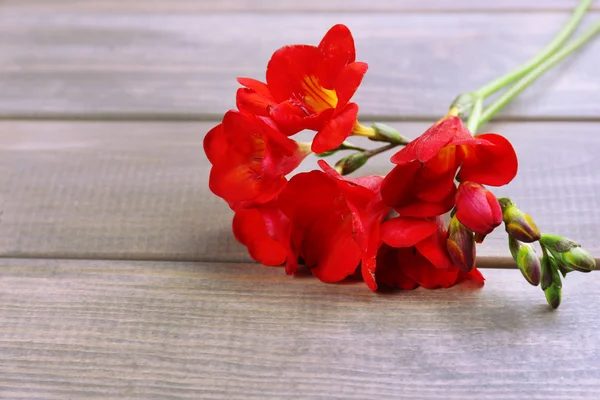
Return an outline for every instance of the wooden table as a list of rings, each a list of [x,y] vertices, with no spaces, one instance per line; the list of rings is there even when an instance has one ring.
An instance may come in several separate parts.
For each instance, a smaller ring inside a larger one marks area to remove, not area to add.
[[[502,231],[488,239],[479,251],[487,282],[482,291],[463,286],[445,290],[374,294],[361,284],[326,285],[310,277],[287,277],[281,269],[256,266],[230,233],[231,211],[206,189],[209,166],[202,152],[203,135],[234,102],[235,76],[263,78],[265,65],[273,50],[288,43],[316,43],[331,24],[346,23],[355,35],[359,58],[371,67],[356,97],[363,121],[385,121],[412,138],[443,113],[456,94],[473,89],[519,64],[543,46],[566,19],[575,0],[431,1],[281,1],[3,0],[0,9],[0,399],[376,399],[600,399],[600,275],[570,275],[565,282],[563,304],[557,312],[548,310],[541,290],[525,283],[509,257]],[[537,82],[488,127],[512,140],[520,158],[520,176],[496,194],[513,196],[523,209],[532,213],[544,231],[562,234],[582,242],[592,253],[600,254],[600,174],[597,166],[600,153],[600,44],[599,40]],[[389,167],[386,154],[366,167],[367,172],[385,173]],[[599,4],[586,21],[600,18]]]

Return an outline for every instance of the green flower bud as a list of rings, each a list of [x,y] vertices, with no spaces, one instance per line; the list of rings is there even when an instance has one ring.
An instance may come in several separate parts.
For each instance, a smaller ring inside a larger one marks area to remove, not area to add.
[[[372,127],[376,134],[376,136],[369,139],[376,141],[381,141],[390,143],[401,144],[408,144],[409,140],[401,136],[399,132],[391,126],[381,123],[373,123]]]
[[[541,267],[540,260],[532,246],[527,244],[524,244],[520,246],[516,259],[517,266],[525,278],[531,285],[536,286],[540,284],[541,276]]]
[[[459,115],[461,115],[468,111],[470,111],[477,98],[474,94],[470,93],[464,93],[456,97],[451,106],[457,108]]]
[[[556,260],[552,258],[549,254],[545,254],[542,260],[541,267],[541,287],[544,291],[552,285],[556,285],[557,287],[562,288],[562,281],[561,281],[558,269],[558,264]]]
[[[369,157],[363,152],[356,152],[339,160],[335,165],[337,171],[342,175],[346,175],[351,173],[355,171],[362,166],[367,162]]]
[[[543,291],[545,292],[544,293],[547,301],[550,306],[554,309],[558,308],[561,302],[562,295],[562,291],[561,288],[554,284],[553,284]]]
[[[580,272],[589,272],[596,268],[596,263],[594,257],[587,251],[580,247],[574,247],[569,250],[558,254],[557,260],[566,267]]]
[[[501,203],[503,214],[503,219],[506,231],[509,235],[522,242],[530,243],[539,240],[541,236],[541,234],[537,226],[530,216],[519,209],[512,202],[505,206]]]
[[[517,240],[511,236],[509,236],[508,239],[509,247],[512,257],[515,261],[517,261],[518,255],[519,250],[522,244]]]
[[[551,251],[553,252],[560,253],[565,252],[575,247],[580,247],[580,245],[576,242],[561,236],[548,234],[542,234],[540,239],[540,243]]]
[[[475,265],[476,251],[473,233],[468,229],[454,216],[450,221],[448,237],[446,243],[448,252],[453,262],[462,269],[467,272],[471,271]]]

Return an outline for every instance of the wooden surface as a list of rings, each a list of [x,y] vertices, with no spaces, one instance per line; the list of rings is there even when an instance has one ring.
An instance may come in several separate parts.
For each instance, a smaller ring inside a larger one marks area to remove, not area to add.
[[[600,274],[568,276],[563,307],[558,313],[547,310],[540,289],[529,286],[514,270],[485,270],[489,282],[483,291],[464,288],[373,295],[363,284],[324,285],[312,278],[287,278],[282,269],[240,264],[28,260],[3,260],[5,275],[0,282],[0,347],[4,358],[0,366],[0,398],[77,399],[131,398],[144,399],[381,399],[530,399],[595,400],[600,392],[600,348],[597,304],[588,300],[600,298]]]
[[[359,58],[371,67],[357,95],[362,120],[387,121],[412,138],[443,113],[456,93],[475,88],[529,58],[548,41],[566,19],[576,0],[288,1],[0,0],[0,271],[0,399],[430,399],[517,400],[528,399],[595,400],[600,397],[599,273],[571,275],[565,280],[563,303],[557,312],[548,311],[542,291],[527,284],[514,267],[500,230],[478,249],[487,283],[480,291],[464,285],[448,290],[372,294],[361,284],[326,285],[306,275],[287,277],[282,269],[252,265],[246,251],[231,237],[231,210],[206,190],[209,167],[201,149],[204,134],[234,102],[235,76],[262,77],[270,54],[283,43],[316,43],[332,23],[347,23],[355,34]],[[521,95],[488,129],[507,135],[520,157],[520,174],[514,182],[494,193],[513,197],[547,232],[565,234],[600,255],[600,174],[596,163],[600,152],[600,40],[561,65]],[[364,168],[363,173],[385,173],[390,167],[385,153]],[[585,24],[600,18],[599,2]],[[313,168],[312,158],[301,169]]]
[[[227,109],[235,106],[234,97],[237,75],[263,79],[268,60],[275,49],[290,43],[317,43],[331,25],[344,22],[351,28],[356,39],[358,59],[369,62],[369,71],[356,96],[363,118],[392,119],[417,118],[428,121],[436,119],[457,94],[474,89],[523,62],[546,44],[568,17],[568,12],[512,13],[382,13],[365,15],[361,13],[226,13],[222,14],[186,13],[164,14],[65,10],[61,12],[7,11],[0,14],[0,117],[156,119],[215,119]],[[501,115],[506,119],[541,118],[598,119],[600,114],[600,85],[597,78],[597,57],[600,47],[597,41],[535,84]],[[593,13],[585,23],[600,18],[600,13]]]

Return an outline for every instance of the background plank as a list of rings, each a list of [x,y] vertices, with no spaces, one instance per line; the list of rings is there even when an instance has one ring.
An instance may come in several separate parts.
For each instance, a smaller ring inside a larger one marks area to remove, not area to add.
[[[486,270],[487,284],[481,291],[461,286],[447,290],[422,290],[384,295],[371,294],[363,284],[325,285],[312,278],[286,278],[282,269],[239,264],[128,263],[45,260],[1,260],[0,277],[0,397],[9,398],[63,399],[67,398],[186,399],[359,399],[392,398],[398,399],[595,400],[600,389],[600,346],[598,335],[597,303],[600,299],[600,273],[568,275],[562,308],[554,312],[548,309],[540,289],[529,286],[515,270]]]
[[[263,78],[268,60],[275,49],[290,43],[317,43],[329,27],[336,23],[346,23],[355,33],[359,59],[369,62],[370,70],[356,97],[364,117],[433,119],[443,112],[458,93],[473,89],[524,61],[546,44],[567,18],[568,13],[477,13],[460,15],[444,13],[379,13],[364,15],[357,13],[324,13],[318,14],[176,13],[158,14],[112,9],[103,13],[78,8],[48,13],[32,9],[9,6],[0,11],[0,117],[174,118],[213,119],[235,104],[236,75]],[[600,86],[596,78],[600,52],[599,40],[539,81],[504,112],[504,118],[578,118],[597,119],[600,112]],[[592,13],[587,21],[599,18],[600,13]]]
[[[107,0],[97,1],[75,0],[29,0],[25,2],[21,0],[3,0],[3,6],[10,6],[11,10],[46,12],[60,12],[77,10],[93,12],[134,12],[138,13],[191,12],[201,13],[205,12],[228,11],[268,12],[279,11],[299,11],[328,12],[351,11],[371,12],[382,11],[429,11],[433,12],[456,11],[464,12],[491,11],[569,11],[576,6],[578,0],[502,0],[492,1],[454,0],[377,0],[366,2],[359,0],[329,0],[325,1],[311,0],[221,0],[217,1],[209,0],[171,0],[167,2],[160,0]],[[598,5],[592,5],[592,9],[598,9]]]
[[[234,240],[230,230],[232,214],[225,204],[207,190],[209,167],[202,149],[202,136],[212,125],[207,123],[61,122],[4,122],[0,123],[0,254],[6,257],[83,258],[225,261],[250,261],[245,249]],[[509,186],[493,190],[499,195],[510,195],[526,211],[531,213],[545,232],[562,234],[582,242],[593,253],[600,254],[600,234],[597,228],[600,224],[600,179],[596,159],[600,152],[599,123],[505,123],[491,126],[490,130],[503,133],[513,142],[520,159],[520,174]],[[489,237],[479,251],[482,256],[507,258],[506,236],[500,231]],[[382,154],[359,172],[384,174],[391,169],[388,159],[391,154]],[[417,136],[429,124],[421,123],[398,123],[394,125],[409,137]],[[304,170],[315,168],[315,159],[303,163]]]

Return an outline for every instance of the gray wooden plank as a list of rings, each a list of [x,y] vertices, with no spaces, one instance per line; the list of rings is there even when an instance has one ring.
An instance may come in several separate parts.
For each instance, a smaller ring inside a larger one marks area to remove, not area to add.
[[[208,261],[250,261],[245,249],[234,240],[230,230],[232,213],[225,203],[210,193],[207,187],[209,166],[202,149],[203,134],[212,126],[208,123],[63,122],[35,122],[1,121],[0,129],[0,256],[12,257],[138,259]],[[503,123],[490,126],[490,130],[505,134],[513,142],[520,159],[520,174],[509,186],[493,191],[500,196],[512,196],[523,209],[532,214],[542,229],[550,233],[559,233],[580,241],[596,255],[600,254],[600,179],[596,159],[600,152],[599,123]],[[479,254],[497,263],[509,261],[505,235],[499,230],[479,248]],[[381,154],[359,172],[384,174],[391,169],[389,154]],[[396,127],[411,138],[426,129],[426,123],[395,123]],[[303,171],[316,167],[315,157],[302,164]]]
[[[167,2],[162,0],[107,0],[90,2],[85,0],[29,0],[25,2],[21,0],[3,0],[3,6],[11,9],[41,12],[60,12],[76,10],[81,10],[93,12],[112,12],[116,10],[122,12],[151,13],[179,12],[194,13],[232,11],[241,12],[263,12],[300,11],[323,12],[357,11],[364,12],[398,11],[409,12],[419,11],[440,12],[454,11],[467,12],[496,11],[505,12],[550,11],[568,11],[576,6],[578,0],[508,0],[492,1],[454,0],[378,0],[367,2],[359,0],[330,0],[326,1],[312,0],[297,1],[296,0],[171,0]],[[598,5],[593,4],[591,9],[598,9]]]
[[[433,118],[443,112],[458,93],[473,89],[518,65],[544,46],[567,19],[568,13],[472,13],[468,14],[436,13],[286,13],[264,14],[232,13],[145,13],[114,10],[100,13],[85,8],[52,12],[32,10],[14,11],[9,6],[0,15],[0,117],[75,117],[88,116],[120,118],[213,118],[235,105],[236,76],[263,78],[267,61],[275,49],[290,43],[317,43],[329,27],[336,23],[346,23],[355,33],[359,59],[370,63],[370,70],[355,98],[364,117]],[[549,74],[520,96],[514,105],[503,112],[504,118],[580,118],[597,119],[600,112],[600,82],[596,71],[600,55],[600,42],[596,42]],[[587,22],[599,18],[597,11],[588,17]]]
[[[290,278],[281,269],[239,264],[68,261],[54,260],[1,260],[0,265],[0,394],[1,398],[40,399],[262,399],[363,399],[386,398],[418,400],[430,399],[491,400],[595,400],[600,390],[600,349],[597,304],[600,299],[600,273],[569,275],[565,283],[563,304],[557,311],[549,311],[540,289],[528,285],[515,270],[486,270],[487,284],[480,290],[460,286],[446,290],[421,290],[383,295],[372,294],[363,284],[326,285],[310,277]]]

